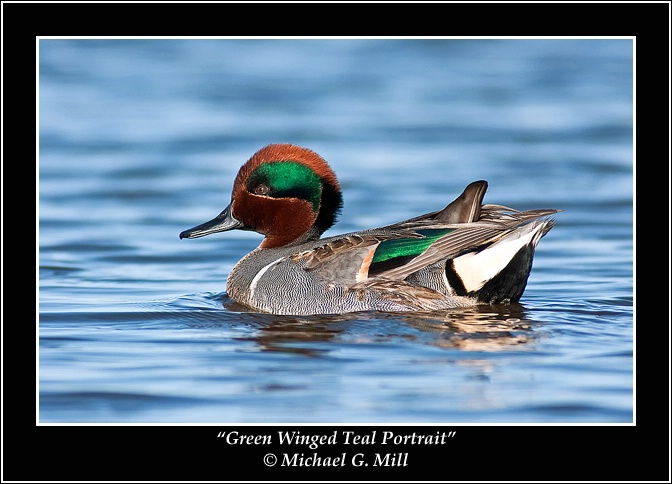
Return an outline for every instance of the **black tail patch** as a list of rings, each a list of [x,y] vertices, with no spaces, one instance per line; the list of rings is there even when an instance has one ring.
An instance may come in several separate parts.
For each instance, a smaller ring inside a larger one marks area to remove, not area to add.
[[[502,271],[484,285],[480,290],[473,294],[480,301],[492,304],[509,303],[515,303],[519,301],[526,287],[528,278],[531,270],[534,253],[534,247],[528,245],[521,248]]]
[[[529,245],[521,248],[509,262],[506,267],[493,278],[485,283],[483,287],[477,291],[468,292],[456,271],[452,260],[446,264],[446,277],[451,288],[455,291],[456,295],[474,297],[480,301],[491,304],[505,304],[518,302],[525,290],[532,265],[534,251],[534,247]]]

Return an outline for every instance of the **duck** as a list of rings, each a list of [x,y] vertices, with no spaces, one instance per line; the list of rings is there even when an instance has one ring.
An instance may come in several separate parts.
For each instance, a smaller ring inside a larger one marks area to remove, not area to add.
[[[179,233],[180,239],[192,239],[236,229],[254,231],[264,236],[260,245],[237,262],[227,277],[226,292],[232,300],[253,312],[300,316],[371,311],[391,312],[436,311],[488,304],[492,305],[517,303],[525,290],[537,245],[555,224],[556,209],[537,209],[520,211],[501,205],[483,204],[488,181],[480,180],[470,183],[457,198],[441,209],[388,225],[322,238],[322,234],[335,224],[343,206],[343,197],[336,174],[322,156],[307,148],[289,143],[274,143],[259,149],[239,170],[234,181],[229,205],[214,219]]]

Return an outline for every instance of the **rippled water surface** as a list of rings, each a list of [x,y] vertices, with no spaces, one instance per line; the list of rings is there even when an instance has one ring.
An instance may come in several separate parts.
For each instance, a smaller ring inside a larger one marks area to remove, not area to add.
[[[631,40],[228,40],[82,40],[44,39],[39,42],[39,418],[40,423],[626,423],[633,422],[633,48]],[[212,218],[227,205],[235,172],[256,150],[272,142],[289,142],[311,147],[331,163],[343,186],[345,205],[339,222],[326,235],[384,225],[444,207],[473,180],[489,180],[486,201],[519,208],[559,208],[556,225],[539,245],[529,283],[520,305],[420,314],[363,313],[340,316],[290,317],[248,313],[225,295],[226,278],[233,265],[261,241],[255,232],[229,232],[195,240],[178,240],[179,232]]]

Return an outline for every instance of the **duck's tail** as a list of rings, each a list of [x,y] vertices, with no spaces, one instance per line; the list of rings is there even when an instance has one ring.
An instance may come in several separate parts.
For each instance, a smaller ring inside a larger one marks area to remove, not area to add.
[[[539,218],[511,231],[497,242],[479,251],[469,252],[448,262],[446,269],[446,276],[452,288],[460,295],[466,295],[491,304],[517,302],[524,292],[531,269],[535,250],[540,240],[553,226],[555,222],[550,218]],[[555,209],[547,211],[555,214]]]
[[[554,225],[552,215],[560,211],[555,209],[542,209],[519,211],[502,205],[482,204],[488,183],[480,179],[468,185],[460,196],[440,211],[429,213],[389,227],[394,230],[413,230],[413,236],[399,236],[382,242],[370,267],[368,275],[393,280],[402,280],[433,289],[444,294],[469,297],[491,304],[517,302],[524,292],[530,272],[535,251],[540,240]]]

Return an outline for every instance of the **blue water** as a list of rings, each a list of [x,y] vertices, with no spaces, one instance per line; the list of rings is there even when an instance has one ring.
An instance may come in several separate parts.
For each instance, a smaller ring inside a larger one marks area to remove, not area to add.
[[[633,46],[631,40],[66,40],[39,40],[39,423],[633,423]],[[521,208],[558,208],[557,224],[540,243],[522,304],[421,315],[372,313],[294,318],[249,313],[232,304],[224,289],[232,265],[261,242],[258,233],[235,231],[196,240],[179,240],[179,232],[212,218],[227,205],[235,172],[256,150],[272,142],[290,142],[309,147],[328,160],[341,180],[345,204],[340,221],[325,236],[383,225],[444,207],[474,179],[489,180],[486,202]]]

